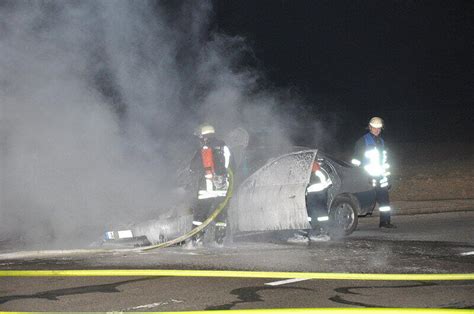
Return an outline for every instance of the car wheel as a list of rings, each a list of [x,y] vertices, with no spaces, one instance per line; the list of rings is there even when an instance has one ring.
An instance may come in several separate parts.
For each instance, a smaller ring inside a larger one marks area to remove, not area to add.
[[[330,214],[331,228],[331,232],[334,235],[348,235],[352,233],[356,228],[358,223],[358,207],[356,203],[350,196],[346,195],[340,195],[336,197],[331,206]]]

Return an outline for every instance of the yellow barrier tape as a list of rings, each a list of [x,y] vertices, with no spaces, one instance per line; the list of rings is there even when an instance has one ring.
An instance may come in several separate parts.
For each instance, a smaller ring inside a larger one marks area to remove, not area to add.
[[[121,277],[132,276],[139,277],[162,276],[187,277],[252,278],[266,278],[277,279],[298,278],[309,279],[332,280],[358,280],[389,281],[444,281],[467,280],[474,280],[474,273],[440,274],[377,274],[355,273],[329,273],[295,272],[269,272],[247,271],[230,271],[208,270],[170,270],[148,269],[102,269],[98,270],[0,270],[0,277],[46,277],[50,276],[73,277],[91,276],[92,277]]]
[[[199,226],[198,226],[187,233],[179,237],[169,241],[162,243],[146,247],[140,248],[140,251],[146,251],[171,246],[177,244],[186,240],[200,232],[205,228],[217,217],[227,204],[231,197],[233,193],[233,172],[229,167],[228,171],[229,177],[229,187],[225,198],[217,207],[209,217]]]
[[[188,314],[209,314],[210,312],[214,314],[225,314],[232,313],[236,314],[240,313],[245,314],[264,313],[262,314],[270,313],[287,314],[295,313],[304,314],[308,313],[325,314],[354,313],[386,314],[387,313],[411,313],[422,314],[426,313],[447,314],[474,313],[474,310],[467,309],[448,309],[426,308],[287,308],[281,309],[255,309],[233,310],[223,310],[201,311],[169,312],[132,312],[135,314],[148,314],[152,313],[169,314],[185,313]],[[49,313],[65,313],[63,312],[0,312],[0,314],[13,314],[11,313],[20,314],[35,314],[40,313],[44,314]],[[69,313],[76,313],[80,314],[91,313],[97,314],[102,313],[106,313],[110,314],[115,313],[124,313],[122,312],[66,312]]]

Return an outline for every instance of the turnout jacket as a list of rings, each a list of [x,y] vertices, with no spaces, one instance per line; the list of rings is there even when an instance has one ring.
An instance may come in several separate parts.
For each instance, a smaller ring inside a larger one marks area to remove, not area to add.
[[[209,137],[206,142],[201,144],[196,151],[190,165],[190,169],[198,182],[199,198],[202,199],[220,196],[224,196],[228,186],[227,175],[228,177],[228,169],[231,163],[231,154],[229,149],[223,140],[221,140],[215,137]],[[206,174],[204,167],[202,151],[204,148],[212,150],[213,168],[214,171],[212,175]],[[222,191],[222,193],[213,193],[216,191]]]
[[[214,137],[210,137],[208,140],[207,145],[212,151],[213,155],[215,171],[215,175],[227,175],[227,167],[229,166],[230,158],[230,152],[227,146],[224,141]],[[202,158],[201,151],[204,145],[200,145],[196,151],[191,162],[190,168],[193,172],[198,173],[204,175],[204,171]],[[226,154],[228,154],[227,161],[226,160]]]
[[[363,167],[365,169],[369,176],[376,178],[381,178],[389,175],[388,171],[389,165],[387,161],[387,149],[384,141],[381,136],[374,136],[372,133],[368,132],[357,141],[355,145],[354,154],[352,161],[354,165]]]

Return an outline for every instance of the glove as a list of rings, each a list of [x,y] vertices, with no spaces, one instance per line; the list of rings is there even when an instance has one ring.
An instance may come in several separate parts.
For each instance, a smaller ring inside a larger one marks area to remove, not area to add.
[[[216,189],[219,190],[226,190],[227,188],[227,180],[225,176],[214,176],[213,179],[213,183]]]

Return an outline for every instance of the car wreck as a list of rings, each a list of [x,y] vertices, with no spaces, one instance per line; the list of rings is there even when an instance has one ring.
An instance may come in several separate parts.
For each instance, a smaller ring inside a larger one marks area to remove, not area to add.
[[[241,233],[260,231],[306,230],[311,229],[307,198],[310,179],[315,162],[329,178],[330,184],[324,187],[326,194],[325,205],[329,221],[330,233],[334,235],[343,236],[351,234],[357,227],[359,217],[372,214],[375,206],[375,192],[364,171],[360,168],[335,158],[316,149],[304,149],[283,154],[271,159],[236,184],[233,194],[229,201],[228,207],[230,230],[233,235]],[[121,230],[107,231],[105,238],[107,243],[119,243],[128,242],[138,246],[156,245],[181,237],[191,231],[190,224],[193,216],[183,208],[178,213],[174,210],[159,219],[120,226]],[[255,169],[255,164],[262,164],[262,161],[249,160],[253,163],[250,168]],[[212,221],[207,228],[211,234],[213,226]],[[239,165],[243,166],[243,157]]]
[[[332,157],[314,149],[308,149],[282,155],[271,160],[256,171],[241,183],[231,203],[230,210],[230,222],[234,231],[239,232],[277,230],[288,230],[311,229],[306,197],[314,162],[330,177],[331,184],[326,187],[327,191],[326,208],[329,217],[331,232],[343,235],[349,235],[356,229],[358,222],[358,217],[371,214],[375,205],[375,192],[363,170],[350,164]]]

